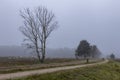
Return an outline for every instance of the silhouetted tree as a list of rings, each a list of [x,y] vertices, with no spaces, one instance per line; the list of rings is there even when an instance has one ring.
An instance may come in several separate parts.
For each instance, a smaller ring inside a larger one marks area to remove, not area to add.
[[[90,46],[90,53],[92,58],[98,58],[101,54],[100,50],[98,49],[96,45],[92,45],[94,46]]]
[[[75,53],[76,56],[81,56],[85,58],[85,60],[86,58],[88,63],[88,58],[90,55],[90,45],[86,40],[82,40],[81,42],[80,40],[80,43],[76,51],[76,55]]]
[[[20,10],[21,16],[24,20],[24,24],[21,28],[20,26],[20,30],[26,38],[25,41],[27,41],[27,47],[33,49],[37,54],[37,58],[38,56],[39,61],[43,63],[45,58],[46,50],[46,43],[47,39],[53,30],[55,30],[55,29],[58,25],[58,23],[55,18],[55,16],[51,11],[49,12],[47,8],[43,7],[38,7],[34,10],[30,10],[29,8],[25,9],[22,11],[21,12]]]
[[[115,55],[112,53],[110,56],[111,59],[115,59]]]
[[[81,42],[80,40],[80,43],[76,50],[75,51],[75,55],[76,59],[78,59],[82,57],[83,57],[88,60],[87,61],[87,63],[90,57],[93,58],[98,58],[101,54],[100,50],[98,49],[96,45],[94,45],[90,46],[90,45],[86,40],[82,40]]]

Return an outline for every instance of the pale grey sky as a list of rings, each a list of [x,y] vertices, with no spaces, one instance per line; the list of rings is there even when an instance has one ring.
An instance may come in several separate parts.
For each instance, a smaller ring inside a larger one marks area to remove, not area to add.
[[[120,45],[119,47],[120,41],[120,0],[0,0],[0,45],[21,45],[21,44],[24,37],[20,32],[18,27],[22,25],[22,20],[19,14],[19,10],[20,10],[27,7],[34,8],[38,6],[45,6],[50,10],[52,10],[55,14],[59,23],[59,27],[60,26],[57,30],[53,32],[49,38],[48,45],[48,47],[53,48],[61,48],[65,47],[72,48],[76,48],[80,41],[81,40],[85,39],[89,41],[91,44],[95,44],[99,47],[102,52],[107,53],[113,53],[111,52],[119,53],[120,51]]]

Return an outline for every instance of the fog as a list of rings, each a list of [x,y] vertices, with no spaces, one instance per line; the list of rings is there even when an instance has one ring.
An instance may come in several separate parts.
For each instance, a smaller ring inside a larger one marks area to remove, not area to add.
[[[118,57],[120,50],[119,42],[120,40],[120,0],[0,0],[0,46],[19,46],[22,44],[24,37],[20,32],[19,29],[19,27],[23,25],[22,20],[19,13],[19,10],[29,7],[34,9],[36,7],[41,5],[47,7],[48,9],[53,11],[53,13],[55,13],[57,21],[59,22],[59,28],[56,29],[50,36],[47,43],[47,47],[50,48],[55,49],[62,48],[66,47],[67,48],[75,49],[78,45],[80,41],[81,40],[85,39],[89,41],[92,45],[96,44],[103,54],[108,54],[115,53]],[[1,55],[3,54],[2,52]]]
[[[36,55],[32,53],[32,52],[29,48],[29,50],[23,47],[17,46],[0,46],[0,53],[1,55],[0,56],[3,57],[8,56],[23,57],[36,57]],[[46,53],[46,58],[75,58],[75,50],[73,49],[65,48],[61,48],[57,49],[47,48],[47,53],[46,51],[47,55]]]

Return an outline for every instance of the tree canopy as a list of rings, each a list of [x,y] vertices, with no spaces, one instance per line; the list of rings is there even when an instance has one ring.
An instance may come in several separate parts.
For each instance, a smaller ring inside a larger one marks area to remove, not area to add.
[[[87,40],[84,40],[80,41],[80,42],[75,52],[76,59],[77,58],[81,57],[84,58],[89,58],[87,57],[95,58],[100,56],[101,54],[100,50],[98,49],[96,45],[90,45],[90,44]]]
[[[115,59],[115,55],[112,53],[110,56],[111,59]]]
[[[79,56],[86,58],[87,57],[90,55],[90,45],[86,40],[82,40],[81,42],[80,40],[80,43],[76,51],[76,55]]]

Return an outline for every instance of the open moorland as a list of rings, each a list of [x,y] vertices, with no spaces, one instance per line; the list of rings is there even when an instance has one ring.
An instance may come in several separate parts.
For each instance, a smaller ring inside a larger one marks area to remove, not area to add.
[[[71,59],[67,58],[69,59],[62,58],[60,60],[59,58],[53,59],[47,59],[46,58],[45,63],[41,64],[43,63],[39,63],[37,59],[29,58],[22,58],[8,57],[1,57],[0,60],[0,74],[12,73],[25,71],[32,70],[43,69],[50,68],[59,67],[68,66],[75,65],[86,64],[86,60],[81,60]],[[91,59],[89,63],[93,63],[101,61],[101,59]]]
[[[98,65],[89,67],[79,68],[71,70],[60,71],[58,72],[51,73],[39,75],[35,75],[21,78],[17,79],[8,79],[11,80],[120,80],[120,62],[116,61],[108,61],[110,62],[100,65]]]

